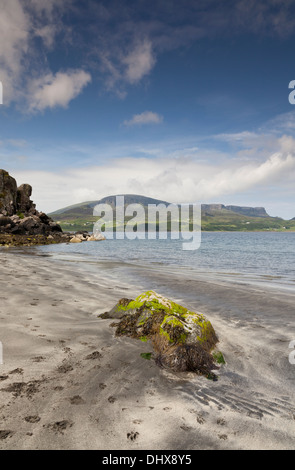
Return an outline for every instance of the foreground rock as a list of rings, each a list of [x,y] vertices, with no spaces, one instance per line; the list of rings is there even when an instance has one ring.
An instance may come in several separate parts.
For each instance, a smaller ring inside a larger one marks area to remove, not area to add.
[[[192,312],[162,296],[152,291],[147,291],[134,300],[128,299],[121,299],[112,310],[101,315],[100,318],[112,318],[120,321],[111,325],[116,327],[116,336],[124,335],[140,339],[144,341],[151,340],[156,354],[155,359],[157,364],[175,371],[192,371],[216,380],[216,375],[211,371],[218,368],[216,362],[221,362],[222,354],[215,349],[218,339],[213,327],[208,319],[202,314]]]

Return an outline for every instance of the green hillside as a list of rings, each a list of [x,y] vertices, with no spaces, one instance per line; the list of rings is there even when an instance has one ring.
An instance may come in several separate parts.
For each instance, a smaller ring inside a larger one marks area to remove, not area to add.
[[[295,219],[287,221],[277,217],[271,217],[266,213],[265,209],[260,207],[254,208],[250,207],[230,206],[225,206],[222,204],[202,204],[202,231],[295,231]],[[54,220],[60,224],[64,231],[70,231],[85,230],[92,231],[94,223],[97,221],[98,217],[93,215],[93,209],[97,204],[104,203],[109,204],[114,208],[115,206],[116,196],[109,196],[100,200],[85,202],[57,210],[49,215]],[[143,205],[146,211],[148,204],[163,204],[168,205],[168,202],[137,195],[124,195],[124,196],[125,206],[136,203]],[[144,219],[141,224],[144,226]]]
[[[255,217],[242,215],[226,209],[222,209],[219,211],[212,210],[210,214],[202,212],[202,230],[207,231],[295,231],[295,220],[288,221],[277,217],[264,216],[264,217],[257,216]]]

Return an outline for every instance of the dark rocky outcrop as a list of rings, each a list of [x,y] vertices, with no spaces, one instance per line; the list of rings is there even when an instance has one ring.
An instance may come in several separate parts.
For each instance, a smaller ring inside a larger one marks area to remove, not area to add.
[[[15,214],[17,209],[17,205],[16,201],[17,197],[17,184],[14,178],[10,176],[8,172],[4,170],[0,170],[0,213],[4,216],[10,216]]]
[[[5,170],[0,170],[0,233],[9,244],[9,236],[13,236],[15,241],[17,236],[27,237],[30,236],[40,236],[44,238],[49,236],[53,237],[57,234],[61,235],[62,231],[61,227],[43,212],[38,212],[35,205],[31,199],[32,187],[28,184],[23,184],[18,187],[15,179]],[[65,241],[65,237],[59,237],[57,238]],[[1,244],[4,244],[2,240]]]
[[[139,296],[134,300],[122,299],[109,311],[99,316],[104,319],[112,318],[119,321],[110,325],[116,327],[116,335],[121,336],[125,335],[145,341],[151,340],[155,353],[155,360],[158,365],[178,372],[192,371],[214,379],[218,377],[211,371],[218,368],[217,363],[221,363],[222,353],[215,350],[218,339],[211,322],[202,314],[193,312],[152,291],[148,291]]]
[[[59,243],[71,242],[96,241],[105,240],[105,237],[100,233],[96,232],[90,235],[87,231],[75,233],[63,232],[59,224],[46,214],[37,210],[35,205],[31,199],[32,191],[32,187],[28,184],[23,184],[18,187],[15,179],[9,175],[7,171],[0,169],[0,245],[13,246],[33,245]]]
[[[33,212],[35,208],[35,205],[30,199],[32,192],[32,187],[28,184],[22,184],[17,190],[17,197],[16,201],[17,205],[17,210],[23,213]]]

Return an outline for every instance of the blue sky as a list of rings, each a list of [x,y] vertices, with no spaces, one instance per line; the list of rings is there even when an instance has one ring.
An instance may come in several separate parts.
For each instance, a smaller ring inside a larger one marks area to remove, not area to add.
[[[33,197],[38,209],[49,212],[68,205],[113,194],[136,193],[178,203],[193,202],[264,206],[270,215],[288,218],[295,217],[294,199],[295,159],[295,106],[289,103],[289,82],[295,79],[294,54],[295,22],[295,0],[234,0],[219,1],[213,0],[152,1],[0,0],[0,79],[3,85],[3,103],[0,107],[0,167],[9,171],[20,184],[25,182],[33,185]]]

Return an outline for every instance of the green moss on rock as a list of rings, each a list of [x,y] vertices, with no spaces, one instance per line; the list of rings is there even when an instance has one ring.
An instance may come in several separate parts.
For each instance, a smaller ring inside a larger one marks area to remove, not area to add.
[[[219,364],[224,364],[226,363],[223,355],[222,352],[218,351],[214,351],[212,354],[215,361]]]
[[[111,311],[103,314],[102,318],[114,318],[121,321],[111,324],[116,327],[116,336],[125,335],[140,339],[144,338],[151,340],[157,354],[156,361],[159,365],[175,370],[192,370],[207,375],[216,367],[216,362],[211,352],[219,340],[210,321],[202,314],[193,312],[153,291],[146,291],[135,299],[121,299]]]

